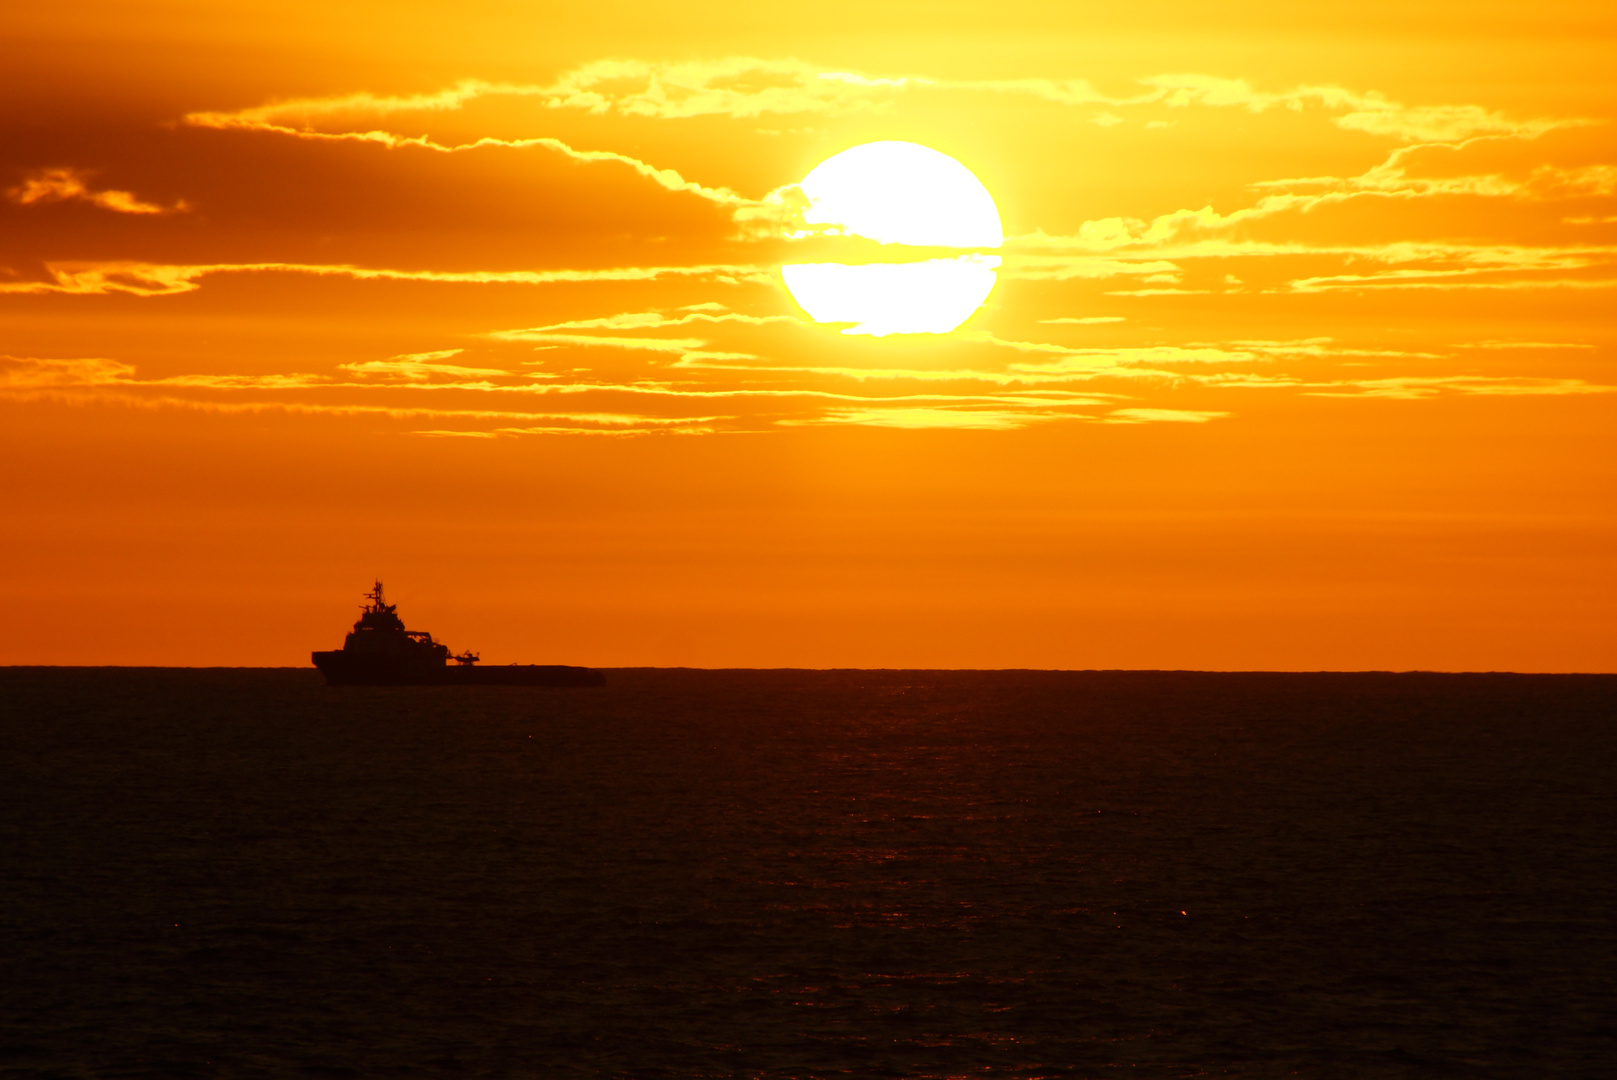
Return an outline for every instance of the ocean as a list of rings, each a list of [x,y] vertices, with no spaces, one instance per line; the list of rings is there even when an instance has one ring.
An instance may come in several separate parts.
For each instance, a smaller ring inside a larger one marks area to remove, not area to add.
[[[815,1078],[822,1077],[1611,1077],[1617,1071],[1617,677],[1401,674],[613,670],[599,691],[499,687],[327,688],[312,669],[0,669],[0,1076],[68,1078],[517,1077]]]

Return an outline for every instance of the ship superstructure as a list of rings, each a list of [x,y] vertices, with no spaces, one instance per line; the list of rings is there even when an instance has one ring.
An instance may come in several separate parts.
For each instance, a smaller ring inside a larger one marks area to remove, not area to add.
[[[407,630],[394,605],[387,602],[380,579],[365,596],[367,602],[340,650],[312,652],[312,661],[332,685],[486,684],[509,685],[583,686],[602,685],[605,677],[587,668],[558,665],[504,665],[477,667],[478,654],[467,652],[452,656],[447,646],[434,640],[429,632]]]

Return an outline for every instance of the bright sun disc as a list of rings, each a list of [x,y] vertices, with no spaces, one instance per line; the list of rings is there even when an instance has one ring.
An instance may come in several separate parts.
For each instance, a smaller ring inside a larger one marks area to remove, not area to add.
[[[850,323],[843,334],[946,333],[956,329],[985,301],[995,284],[999,256],[982,254],[980,249],[1001,247],[1003,235],[997,208],[989,192],[969,170],[949,156],[914,143],[887,141],[861,145],[832,156],[810,172],[800,185],[809,202],[802,219],[830,235],[857,236],[884,244],[975,249],[962,255],[860,264],[831,262],[782,265],[783,280],[795,300],[817,322]]]

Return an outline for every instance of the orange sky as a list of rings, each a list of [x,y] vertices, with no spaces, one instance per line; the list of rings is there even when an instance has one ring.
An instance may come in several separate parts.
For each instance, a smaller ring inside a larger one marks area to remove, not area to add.
[[[0,663],[307,664],[309,650],[337,646],[372,575],[383,576],[409,624],[492,660],[637,665],[1617,670],[1617,330],[1617,19],[1592,4],[1144,5],[1014,4],[591,5],[102,2],[0,15]],[[827,155],[883,138],[919,142],[958,158],[994,193],[1007,235],[999,281],[986,306],[952,335],[849,336],[809,320],[781,287],[778,265],[822,250],[784,237],[783,194]]]

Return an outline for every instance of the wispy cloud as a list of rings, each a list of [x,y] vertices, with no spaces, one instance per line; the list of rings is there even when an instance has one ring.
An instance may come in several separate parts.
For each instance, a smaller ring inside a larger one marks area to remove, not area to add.
[[[1417,400],[1450,393],[1472,396],[1494,396],[1498,397],[1587,395],[1617,393],[1617,386],[1597,384],[1573,378],[1494,377],[1454,375],[1450,376],[1403,376],[1322,383],[1310,383],[1304,393],[1311,396],[1386,398]]]
[[[1258,260],[1332,258],[1345,264],[1371,262],[1391,268],[1370,273],[1312,274],[1287,281],[1287,291],[1308,292],[1347,288],[1602,288],[1617,269],[1617,245],[1577,243],[1549,245],[1447,241],[1390,241],[1378,243],[1349,243],[1297,240],[1258,240],[1243,236],[1238,228],[1273,209],[1262,204],[1255,209],[1222,215],[1209,208],[1165,214],[1149,223],[1122,219],[1091,220],[1074,235],[1052,236],[1037,232],[1009,239],[1005,275],[1014,279],[1057,280],[1150,277],[1169,267],[1178,272],[1196,260]],[[1109,296],[1163,296],[1205,294],[1213,290],[1173,286],[1113,290]],[[1232,284],[1221,270],[1222,286]]]
[[[1131,424],[1152,423],[1204,423],[1229,416],[1229,412],[1154,408],[1126,408],[1114,410],[1105,416],[1102,422]]]
[[[518,426],[505,426],[488,429],[431,429],[415,431],[411,434],[427,437],[466,437],[490,439],[540,435],[576,435],[621,437],[654,434],[712,434],[715,430],[714,423],[732,418],[719,415],[669,418],[639,414],[611,413],[534,413],[528,418],[531,422]]]
[[[1000,410],[963,407],[872,406],[853,409],[832,409],[818,416],[779,421],[786,426],[824,425],[829,426],[865,426],[914,430],[937,429],[992,431],[1012,430],[1059,419],[1063,420],[1082,419],[1078,415],[1044,409]]]
[[[1303,114],[1360,158],[1358,175],[1259,180],[1229,205],[1095,220],[1009,239],[1000,278],[1012,284],[973,326],[933,341],[855,342],[788,310],[781,292],[781,245],[747,247],[741,262],[679,265],[679,255],[647,257],[668,265],[495,271],[410,269],[307,262],[52,261],[38,280],[0,279],[0,293],[157,298],[196,292],[212,275],[277,274],[439,286],[584,284],[582,306],[518,316],[456,334],[329,361],[315,372],[203,372],[147,378],[117,359],[0,359],[0,386],[7,395],[61,394],[159,407],[391,416],[433,437],[613,436],[767,430],[804,425],[1003,431],[1066,422],[1203,424],[1233,415],[1232,401],[1251,391],[1367,398],[1604,394],[1613,388],[1551,373],[1551,362],[1582,362],[1574,344],[1489,341],[1393,349],[1359,327],[1290,318],[1298,307],[1341,308],[1342,302],[1297,295],[1376,289],[1609,289],[1617,286],[1617,247],[1588,229],[1556,233],[1557,222],[1599,224],[1617,187],[1617,166],[1590,163],[1588,146],[1552,132],[1588,121],[1516,117],[1473,105],[1406,106],[1373,92],[1315,85],[1273,90],[1197,73],[1149,76],[1132,92],[1110,97],[1081,79],[950,80],[829,70],[805,62],[737,59],[671,64],[611,60],[582,66],[543,86],[473,81],[423,95],[354,94],[187,115],[192,128],[257,132],[276,138],[368,144],[415,155],[534,150],[641,176],[647,193],[668,204],[651,185],[723,206],[743,239],[782,240],[803,204],[793,184],[753,197],[723,171],[662,168],[631,153],[584,149],[545,130],[561,110],[669,121],[886,109],[906,95],[1002,95],[1021,110],[1043,101],[1085,139],[1114,139],[1143,124],[1256,124],[1232,113],[1216,123],[1194,109]],[[154,214],[180,209],[93,187],[86,172],[42,170],[6,196],[18,204],[78,199],[122,213]],[[1491,235],[1476,200],[1538,224]],[[1342,227],[1379,206],[1394,209],[1382,231]],[[1449,371],[1496,371],[1520,358],[1532,376],[1449,375]],[[726,301],[676,306],[698,286]],[[1241,323],[1257,304],[1283,317]],[[1566,162],[1530,156],[1569,145]],[[1417,217],[1426,232],[1394,231]]]
[[[378,376],[416,382],[428,381],[436,377],[461,378],[483,376],[507,376],[511,373],[503,369],[466,367],[441,362],[459,355],[465,350],[458,348],[397,356],[384,360],[353,363],[339,365],[339,369],[363,376]]]
[[[1117,217],[1093,219],[1066,236],[1036,231],[1007,238],[1005,277],[1036,280],[1104,279],[1138,275],[1147,279],[1143,286],[1116,291],[1118,295],[1170,296],[1169,288],[1197,292],[1198,284],[1153,285],[1163,274],[1183,272],[1192,261],[1331,257],[1346,263],[1374,262],[1396,268],[1390,272],[1308,273],[1285,284],[1287,290],[1303,292],[1345,288],[1603,288],[1589,281],[1617,270],[1617,245],[1571,241],[1563,244],[1409,239],[1345,244],[1329,229],[1330,240],[1308,239],[1327,208],[1358,200],[1432,201],[1490,199],[1525,206],[1608,198],[1617,193],[1617,167],[1601,164],[1559,165],[1500,153],[1498,136],[1482,136],[1451,146],[1416,145],[1399,148],[1361,174],[1256,181],[1252,186],[1261,194],[1251,205],[1221,212],[1210,206],[1176,210],[1145,220]],[[1220,288],[1270,292],[1275,289],[1220,271]],[[1251,96],[1239,87],[1206,97],[1232,105]],[[1251,99],[1251,108],[1270,108],[1277,100],[1260,95]]]
[[[1202,106],[1244,108],[1255,113],[1275,108],[1298,110],[1311,106],[1342,113],[1333,120],[1340,128],[1417,143],[1454,143],[1480,136],[1506,136],[1516,138],[1534,138],[1558,127],[1585,126],[1598,122],[1587,118],[1516,118],[1472,104],[1407,106],[1373,91],[1363,92],[1332,85],[1305,85],[1279,91],[1260,91],[1244,80],[1223,78],[1197,73],[1181,73],[1147,77],[1140,81],[1161,91],[1158,100],[1169,107]]]
[[[621,331],[662,329],[701,323],[714,324],[737,323],[753,326],[777,324],[803,325],[805,320],[787,315],[755,316],[723,310],[717,304],[705,304],[700,312],[686,309],[671,314],[659,311],[624,312],[608,316],[574,320],[526,329],[491,332],[488,337],[506,340],[537,340],[536,336],[566,331],[605,330]]]
[[[1301,110],[1313,107],[1333,114],[1338,127],[1421,145],[1455,145],[1479,138],[1533,139],[1551,130],[1593,123],[1585,118],[1516,118],[1472,104],[1405,106],[1373,91],[1307,85],[1273,91],[1260,90],[1245,81],[1197,73],[1174,73],[1144,77],[1139,93],[1111,98],[1082,79],[955,80],[825,69],[796,59],[729,58],[663,63],[626,59],[603,60],[582,65],[546,85],[466,80],[427,94],[387,95],[364,92],[320,98],[299,98],[234,110],[205,110],[186,114],[184,123],[205,128],[261,131],[299,139],[353,141],[451,154],[490,148],[549,150],[579,162],[620,164],[669,191],[689,193],[728,208],[745,235],[776,237],[802,228],[800,194],[791,183],[751,198],[726,186],[697,182],[676,171],[615,150],[583,150],[545,133],[512,138],[487,135],[456,142],[386,129],[385,125],[402,116],[456,113],[483,99],[530,100],[538,111],[529,122],[541,126],[545,110],[568,109],[670,120],[715,116],[747,121],[766,115],[849,112],[880,107],[897,95],[925,92],[1021,95],[1061,106],[1169,109],[1191,107]],[[1412,181],[1391,163],[1365,176],[1336,182],[1329,192],[1274,197],[1249,213],[1271,213],[1291,205],[1372,193],[1410,196],[1463,185],[1463,181]],[[1113,111],[1093,117],[1103,127],[1125,122]],[[1610,184],[1610,178],[1592,174],[1576,183]],[[1475,190],[1488,191],[1488,177],[1468,181]]]
[[[408,136],[373,128],[353,131],[329,131],[291,125],[274,119],[294,105],[305,110],[313,109],[317,102],[299,102],[281,106],[268,106],[231,113],[203,112],[188,114],[184,119],[188,125],[225,130],[251,130],[316,141],[351,141],[377,144],[391,149],[416,148],[437,153],[454,154],[491,148],[548,150],[582,163],[608,163],[626,166],[639,175],[668,190],[692,194],[712,202],[731,207],[749,207],[757,211],[774,208],[767,202],[744,198],[728,188],[708,186],[687,179],[676,170],[655,166],[630,155],[608,150],[580,150],[559,139],[545,136],[510,139],[487,136],[460,143],[443,143],[424,135]],[[369,100],[383,103],[388,100],[360,94],[337,100],[344,107],[323,110],[327,113],[343,113],[351,103]]]
[[[1105,124],[1121,123],[1131,109],[1237,108],[1255,113],[1316,111],[1340,128],[1408,143],[1360,175],[1258,180],[1255,203],[1228,211],[1182,209],[1144,221],[1112,217],[1086,222],[1074,237],[1047,236],[1039,231],[1011,239],[1003,271],[1006,278],[1056,281],[1176,272],[1172,251],[1199,242],[1204,249],[1184,256],[1213,256],[1205,244],[1288,214],[1294,219],[1339,202],[1368,199],[1504,198],[1533,201],[1595,197],[1617,193],[1617,165],[1537,166],[1523,175],[1424,169],[1422,154],[1460,151],[1481,143],[1534,140],[1551,131],[1595,123],[1580,117],[1515,117],[1476,105],[1405,105],[1378,93],[1322,84],[1265,90],[1243,80],[1191,72],[1146,76],[1137,93],[1108,97],[1083,79],[947,80],[911,74],[874,74],[823,68],[797,59],[728,58],[670,63],[617,59],[587,63],[546,84],[467,80],[432,93],[405,95],[362,93],[274,102],[243,109],[190,112],[183,122],[198,127],[259,131],[298,139],[352,141],[450,154],[487,149],[541,149],[581,162],[622,166],[666,190],[693,195],[727,209],[740,239],[780,239],[815,232],[801,221],[806,202],[794,183],[754,196],[610,149],[582,149],[542,132],[548,110],[574,110],[667,120],[715,116],[747,121],[766,115],[848,112],[885,106],[901,95],[944,92],[1023,96],[1061,106],[1106,107]],[[458,113],[485,99],[532,102],[533,112],[518,115],[518,137],[483,135],[456,140],[401,132],[411,119]],[[1210,292],[1177,282],[1117,290],[1118,295],[1154,298]],[[1241,252],[1227,247],[1218,257],[1266,254],[1251,245]],[[1321,287],[1310,277],[1297,287],[1301,292]],[[1308,245],[1280,245],[1298,253]],[[541,132],[521,134],[523,123]]]
[[[1454,347],[1490,350],[1561,350],[1565,349],[1588,350],[1595,348],[1592,344],[1572,342],[1551,342],[1486,340],[1484,341],[1459,343]]]
[[[10,389],[110,385],[129,382],[136,371],[132,365],[106,358],[51,358],[0,356],[0,386]]]
[[[201,111],[188,114],[186,122],[203,126],[312,129],[335,121],[409,113],[452,112],[485,98],[533,99],[540,107],[673,120],[715,116],[749,120],[769,115],[840,114],[876,108],[894,95],[915,90],[971,90],[1001,94],[1021,94],[1068,106],[1148,101],[1161,92],[1116,100],[1099,93],[1084,79],[1029,79],[974,81],[944,80],[912,75],[875,75],[832,69],[790,58],[729,57],[710,60],[659,62],[628,59],[597,60],[568,71],[550,84],[533,84],[465,80],[430,94],[382,95],[363,92],[329,97],[292,99],[234,111]]]
[[[277,262],[184,264],[113,261],[105,262],[54,262],[45,264],[50,281],[0,281],[0,293],[63,293],[81,295],[128,294],[147,297],[175,295],[197,290],[200,278],[219,273],[284,273],[338,277],[364,281],[403,281],[457,284],[542,285],[560,283],[651,281],[672,277],[705,279],[725,284],[774,280],[771,269],[755,265],[701,265],[505,271],[436,271],[362,267],[344,264],[317,264]]]
[[[90,184],[95,173],[70,167],[42,168],[28,175],[21,183],[6,190],[5,195],[9,201],[23,206],[70,201],[80,201],[117,213],[140,215],[160,215],[187,211],[190,207],[184,199],[167,206],[142,200],[131,192],[117,189],[94,189]]]
[[[1330,176],[1286,178],[1253,182],[1252,187],[1259,190],[1303,189],[1259,205],[1268,213],[1290,210],[1305,211],[1322,204],[1362,197],[1413,199],[1448,197],[1498,198],[1534,202],[1608,196],[1617,193],[1617,166],[1603,165],[1563,166],[1547,163],[1531,164],[1512,175],[1498,170],[1484,173],[1428,171],[1438,163],[1434,155],[1448,159],[1440,163],[1453,168],[1455,155],[1467,150],[1469,143],[1452,146],[1423,145],[1397,148],[1384,160],[1359,175],[1344,177]]]
[[[1291,287],[1298,292],[1389,290],[1465,290],[1498,291],[1555,290],[1578,291],[1617,288],[1617,276],[1577,278],[1569,277],[1515,277],[1501,280],[1481,277],[1500,268],[1466,267],[1457,269],[1398,269],[1369,274],[1345,274],[1300,278],[1291,282]]]
[[[1204,423],[1229,416],[1228,412],[1141,408],[1115,409],[1100,415],[1037,407],[1012,410],[981,408],[871,407],[858,409],[832,410],[813,420],[782,421],[789,424],[848,425],[911,429],[941,429],[995,431],[1013,430],[1052,422],[1097,420],[1107,424],[1180,423]]]
[[[1141,91],[1116,97],[1102,93],[1085,79],[1026,78],[987,80],[943,79],[912,74],[875,74],[829,69],[796,59],[731,57],[710,60],[670,62],[617,59],[595,61],[570,70],[548,85],[468,80],[429,94],[383,95],[364,93],[276,102],[241,110],[191,113],[186,122],[207,126],[312,130],[335,119],[460,110],[482,97],[532,98],[540,107],[663,119],[717,116],[748,120],[770,115],[849,113],[878,107],[897,95],[924,92],[960,92],[1024,96],[1058,105],[1120,109],[1141,106],[1239,108],[1253,110],[1318,108],[1334,114],[1338,127],[1411,142],[1454,142],[1482,135],[1533,137],[1555,128],[1589,124],[1584,118],[1518,118],[1473,104],[1407,106],[1377,93],[1330,85],[1305,85],[1279,90],[1262,90],[1245,81],[1200,73],[1167,73],[1140,78]],[[1115,111],[1100,111],[1092,119],[1105,127],[1125,121]]]
[[[1201,289],[1159,288],[1148,288],[1144,289],[1108,291],[1106,295],[1117,296],[1181,296],[1210,294],[1211,290]]]

